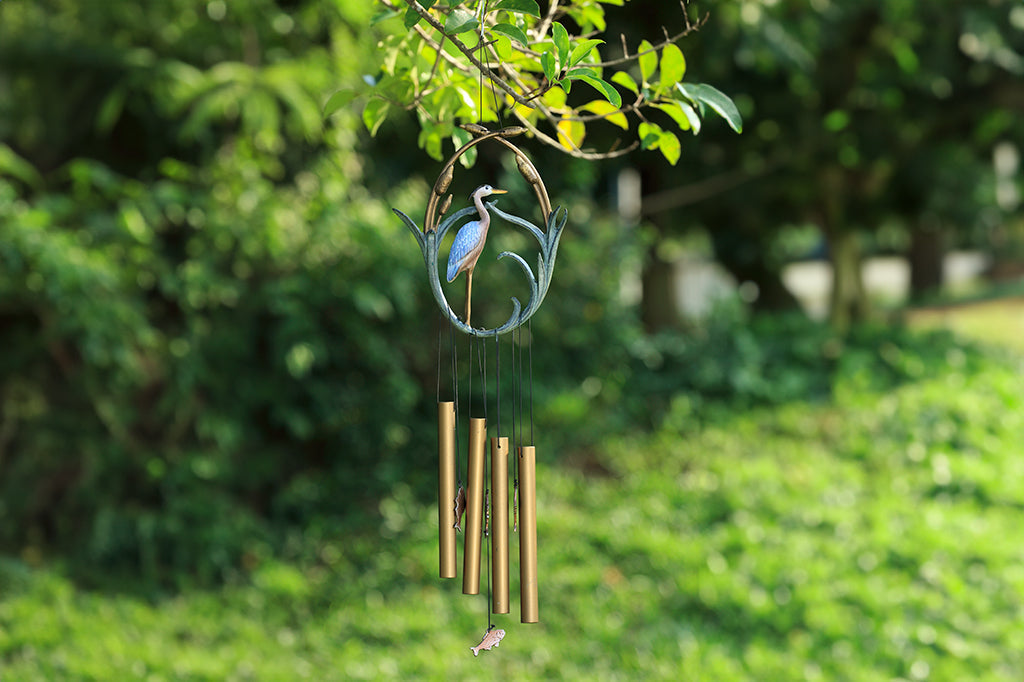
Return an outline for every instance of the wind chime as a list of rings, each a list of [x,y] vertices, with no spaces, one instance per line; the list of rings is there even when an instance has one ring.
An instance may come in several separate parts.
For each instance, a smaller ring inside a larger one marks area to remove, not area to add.
[[[532,331],[527,327],[527,342],[523,343],[522,330],[539,308],[549,288],[560,236],[569,216],[564,208],[552,209],[545,185],[533,163],[511,140],[526,129],[512,126],[493,131],[474,123],[462,127],[475,136],[455,152],[441,170],[428,201],[422,229],[404,213],[394,209],[420,245],[433,295],[449,325],[452,376],[451,399],[442,400],[440,327],[438,338],[438,491],[439,571],[441,579],[457,578],[457,531],[462,530],[462,517],[465,512],[463,556],[463,594],[480,595],[481,556],[484,539],[489,543],[489,592],[486,633],[478,647],[471,647],[474,655],[497,646],[506,633],[491,621],[491,614],[510,614],[509,545],[509,464],[512,468],[512,532],[518,534],[521,622],[539,623],[536,514],[536,450],[533,440],[532,395]],[[505,323],[493,328],[474,327],[471,322],[473,274],[492,223],[492,214],[504,223],[524,230],[538,241],[539,251],[536,275],[524,258],[508,250],[499,254],[497,259],[510,258],[520,266],[529,284],[530,296],[525,306],[511,296],[512,313]],[[497,144],[514,155],[517,170],[536,195],[546,229],[500,209],[488,197],[506,192],[484,183],[469,196],[473,204],[442,219],[452,202],[451,187],[457,161],[466,153],[481,143]],[[459,389],[455,329],[469,336],[468,464],[463,478],[459,438]],[[466,286],[465,314],[461,319],[450,306],[441,285],[438,263],[440,246],[449,230],[474,213],[479,217],[461,226],[450,248],[445,276],[449,283],[465,272]],[[501,335],[512,334],[512,400],[511,443],[501,419]],[[490,440],[489,477],[486,473],[485,446],[490,425],[487,418],[486,344],[494,338],[494,362],[496,419]],[[474,345],[481,379],[483,415],[473,413]],[[523,348],[528,345],[529,432],[525,427]],[[516,447],[510,463],[510,447]]]

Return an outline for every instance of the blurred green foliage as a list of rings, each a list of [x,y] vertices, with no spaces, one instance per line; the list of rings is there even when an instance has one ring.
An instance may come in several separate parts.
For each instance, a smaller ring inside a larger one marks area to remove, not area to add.
[[[129,3],[5,3],[0,9],[4,58],[0,198],[0,312],[6,352],[0,361],[2,505],[1,543],[12,549],[61,547],[98,574],[117,567],[157,581],[224,578],[266,536],[265,520],[298,521],[314,509],[344,511],[395,483],[402,469],[393,460],[408,441],[420,390],[415,374],[430,354],[380,340],[426,333],[415,253],[389,247],[401,231],[383,205],[364,190],[353,113],[342,113],[327,127],[320,115],[322,94],[338,82],[358,77],[358,62],[372,47],[358,32],[368,10],[357,3],[295,3],[285,12],[272,3],[177,2],[160,6],[164,20]]]
[[[761,295],[754,304],[768,311],[796,306],[780,279],[788,231],[812,229],[817,240],[799,256],[829,257],[836,269],[832,311],[837,326],[868,314],[866,290],[856,286],[862,255],[880,251],[905,254],[912,264],[911,297],[933,295],[942,282],[942,255],[950,248],[990,249],[997,260],[1020,252],[1016,243],[1021,179],[1017,169],[999,180],[992,158],[1023,140],[1024,11],[1016,0],[921,2],[914,0],[862,0],[858,2],[729,0],[711,6],[709,24],[683,46],[703,78],[733,95],[747,125],[740,142],[714,124],[684,145],[684,161],[668,173],[638,156],[644,172],[645,212],[666,236],[694,230],[706,231],[714,245],[715,257],[740,281],[755,281]],[[660,3],[651,13],[632,13],[633,36],[669,21],[676,3]]]
[[[592,198],[603,179],[593,166],[562,166],[555,195],[572,216],[550,294],[531,328],[541,466],[542,626],[512,630],[500,649],[469,662],[465,634],[483,626],[482,604],[434,580],[433,464],[436,316],[415,247],[389,206],[417,215],[430,188],[410,154],[416,135],[398,125],[371,148],[347,107],[323,121],[321,105],[330,92],[356,81],[375,59],[369,2],[174,0],[146,10],[132,3],[16,2],[0,2],[0,516],[0,577],[0,659],[5,679],[356,679],[470,676],[480,668],[507,677],[679,679],[873,678],[1006,679],[1020,669],[1021,551],[1007,540],[1019,515],[1020,363],[959,343],[947,334],[864,327],[843,338],[800,317],[750,318],[740,305],[726,304],[704,326],[647,337],[619,294],[622,271],[650,245],[606,215]],[[479,315],[503,318],[509,295],[493,262],[478,282]],[[477,168],[513,189],[517,170],[481,153]],[[503,232],[488,250],[523,248],[518,235]],[[501,201],[523,206],[530,198],[514,191]]]
[[[320,515],[351,519],[375,513],[376,500],[403,480],[428,495],[432,470],[420,457],[433,438],[429,402],[435,389],[436,319],[417,251],[388,205],[418,214],[429,188],[393,155],[365,150],[356,112],[344,108],[324,123],[320,105],[332,90],[373,68],[374,35],[365,29],[370,6],[355,2],[228,3],[181,1],[163,7],[165,21],[128,3],[6,3],[0,7],[0,37],[6,70],[0,81],[0,152],[0,322],[6,352],[0,360],[0,514],[11,521],[0,527],[0,546],[33,555],[52,550],[73,558],[78,570],[95,577],[123,571],[156,584],[211,583],[231,577],[282,535]],[[623,356],[617,330],[629,328],[629,313],[613,302],[625,237],[612,220],[596,215],[587,193],[595,178],[583,166],[574,172],[580,188],[562,197],[589,238],[566,240],[558,284],[537,335],[565,338],[560,352],[579,356],[571,367],[554,359],[537,360],[572,383]],[[496,277],[478,284],[480,300],[508,301]],[[519,177],[514,167],[495,168],[500,177]],[[608,341],[592,351],[594,333]]]

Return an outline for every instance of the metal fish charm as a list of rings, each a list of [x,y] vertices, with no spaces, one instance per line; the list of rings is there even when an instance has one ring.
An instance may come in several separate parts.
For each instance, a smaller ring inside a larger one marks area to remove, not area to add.
[[[497,647],[505,635],[505,629],[494,629],[493,627],[485,633],[481,642],[478,646],[469,648],[473,651],[475,657],[478,656],[480,650],[490,650],[494,647]]]
[[[458,489],[454,504],[454,514],[455,522],[454,526],[459,532],[463,531],[461,526],[466,507],[466,496],[464,487],[460,486]]]

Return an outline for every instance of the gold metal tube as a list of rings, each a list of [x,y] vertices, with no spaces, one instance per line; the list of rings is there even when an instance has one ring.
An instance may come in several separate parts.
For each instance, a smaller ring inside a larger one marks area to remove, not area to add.
[[[479,593],[484,482],[484,455],[486,436],[486,420],[482,418],[470,418],[469,435],[469,453],[467,491],[467,505],[464,549],[463,594],[475,595]]]
[[[439,452],[438,493],[439,555],[440,578],[455,578],[457,569],[456,538],[454,511],[456,473],[455,414],[453,402],[438,402],[438,448]]]
[[[496,614],[506,614],[510,612],[509,601],[509,555],[508,486],[508,459],[509,445],[507,436],[491,438],[491,534],[492,612]]]
[[[536,523],[536,459],[534,446],[524,446],[519,448],[520,486],[520,578],[521,600],[521,622],[526,623],[539,623],[539,607],[537,561],[538,553]]]

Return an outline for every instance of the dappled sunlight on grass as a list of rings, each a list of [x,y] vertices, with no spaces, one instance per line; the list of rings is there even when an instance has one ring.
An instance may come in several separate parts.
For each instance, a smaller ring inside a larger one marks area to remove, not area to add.
[[[278,548],[247,553],[245,572],[218,589],[188,589],[160,596],[110,583],[90,591],[74,583],[59,565],[36,570],[17,560],[0,561],[0,653],[5,680],[70,679],[322,680],[473,679],[689,680],[848,679],[1012,680],[1023,667],[1024,549],[1014,539],[1024,514],[1024,459],[1018,456],[1024,425],[1021,358],[960,342],[950,336],[868,327],[841,341],[823,329],[780,318],[747,326],[724,326],[706,339],[665,337],[645,350],[661,354],[660,365],[634,374],[633,393],[612,405],[628,414],[644,409],[651,428],[619,430],[602,423],[576,454],[540,442],[538,482],[540,625],[519,624],[516,535],[512,535],[512,615],[486,617],[487,597],[461,595],[461,580],[437,579],[436,510],[410,481],[396,483],[361,516],[321,516],[288,531]],[[592,394],[570,394],[541,416],[562,428],[552,438],[571,447],[571,433],[604,414]],[[470,651],[491,621],[508,632],[500,647],[474,658]],[[701,363],[701,377],[688,374],[695,361]]]
[[[907,312],[907,319],[912,327],[923,330],[938,329],[948,329],[973,340],[1001,345],[1020,351],[1024,351],[1024,297],[1016,296],[1007,298],[916,309]]]
[[[614,437],[596,455],[607,475],[592,478],[543,456],[538,476],[541,624],[519,625],[515,538],[512,547],[512,614],[489,619],[508,632],[500,647],[474,658],[469,651],[487,627],[486,598],[461,595],[461,581],[436,579],[436,512],[401,485],[382,501],[376,523],[333,538],[325,527],[307,536],[317,558],[291,562],[263,559],[247,583],[148,601],[124,595],[79,591],[55,569],[34,571],[13,560],[0,564],[0,643],[6,679],[492,679],[851,679],[1012,680],[1024,667],[1024,548],[1016,540],[1024,512],[1024,460],[1018,454],[1024,414],[1018,362],[978,358],[881,393],[850,372],[828,404],[796,402],[697,420],[669,413],[656,433]]]

